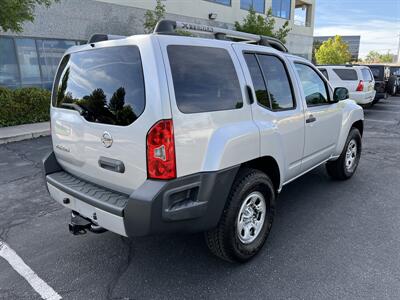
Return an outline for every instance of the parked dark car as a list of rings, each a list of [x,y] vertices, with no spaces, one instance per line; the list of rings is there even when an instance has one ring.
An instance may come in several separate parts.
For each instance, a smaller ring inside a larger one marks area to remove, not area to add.
[[[390,66],[390,76],[394,76],[397,77],[397,83],[396,81],[397,90],[397,94],[400,94],[400,65],[398,66]]]
[[[376,94],[374,102],[376,103],[380,99],[384,98],[385,99],[390,95],[395,95],[397,91],[397,87],[398,79],[395,75],[390,75],[390,66],[382,64],[374,64],[372,65],[368,65],[372,72],[375,80],[375,86]]]

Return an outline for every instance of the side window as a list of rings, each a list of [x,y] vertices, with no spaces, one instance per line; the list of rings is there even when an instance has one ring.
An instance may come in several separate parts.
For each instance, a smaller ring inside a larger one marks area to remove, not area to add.
[[[322,78],[318,75],[316,71],[309,66],[304,64],[299,63],[295,63],[296,69],[298,73],[304,92],[306,100],[307,105],[309,106],[325,104],[329,103],[328,93],[327,90],[326,85]]]
[[[244,54],[245,59],[252,79],[253,85],[258,103],[270,109],[271,109],[270,101],[269,99],[269,95],[266,88],[264,79],[256,57],[255,54]]]
[[[338,76],[341,80],[348,81],[354,81],[358,80],[357,74],[355,70],[353,69],[333,69],[333,70]]]
[[[194,113],[236,109],[243,107],[243,100],[240,85],[234,65],[230,56],[227,50],[221,48],[217,48],[196,46],[170,45],[167,49],[171,70],[176,99],[176,103],[180,111],[184,113]]]
[[[292,93],[292,91],[287,72],[283,63],[280,59],[274,56],[268,55],[257,55],[266,82],[267,90],[268,90],[272,109],[276,110],[285,109],[290,109],[295,107],[294,99]]]
[[[325,69],[319,69],[320,71],[324,76],[328,81],[329,79],[328,71]]]

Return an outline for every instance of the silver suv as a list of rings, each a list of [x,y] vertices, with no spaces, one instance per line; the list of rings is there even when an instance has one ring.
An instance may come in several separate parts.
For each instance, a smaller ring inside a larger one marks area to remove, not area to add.
[[[274,215],[276,198],[283,186],[325,162],[329,174],[336,179],[348,179],[354,174],[360,158],[363,127],[363,109],[348,99],[348,92],[344,87],[333,90],[321,73],[308,60],[288,54],[286,48],[274,39],[217,28],[172,21],[161,21],[153,34],[127,37],[95,37],[87,44],[69,49],[60,64],[54,83],[51,108],[51,126],[53,150],[43,161],[48,190],[54,199],[72,211],[70,231],[75,234],[108,230],[124,236],[142,236],[151,234],[204,231],[209,249],[221,258],[232,261],[247,261],[261,249],[270,231]],[[174,32],[178,29],[211,35],[214,39],[180,36]]]

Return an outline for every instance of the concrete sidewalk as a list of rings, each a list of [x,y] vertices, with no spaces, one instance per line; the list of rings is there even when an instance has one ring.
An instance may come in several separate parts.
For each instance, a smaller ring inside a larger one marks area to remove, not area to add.
[[[42,136],[46,136],[50,134],[50,122],[43,122],[41,123],[27,124],[23,125],[13,126],[0,128],[0,144],[3,144],[18,141],[35,138]]]

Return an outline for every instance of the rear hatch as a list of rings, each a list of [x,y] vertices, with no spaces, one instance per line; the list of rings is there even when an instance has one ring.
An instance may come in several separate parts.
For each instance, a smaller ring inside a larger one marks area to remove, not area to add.
[[[71,53],[64,57],[58,70],[53,90],[52,100],[51,119],[53,146],[57,160],[66,171],[80,178],[123,193],[130,193],[144,182],[147,176],[146,167],[146,134],[148,129],[157,118],[151,112],[146,115],[145,109],[146,103],[146,94],[141,55],[138,47],[131,45],[108,47],[94,47],[84,46],[85,50]]]

